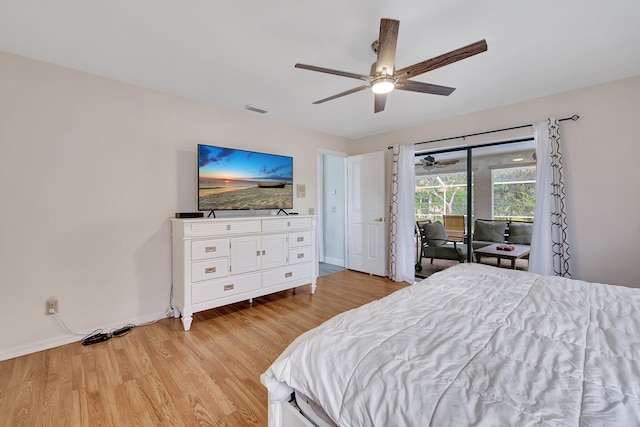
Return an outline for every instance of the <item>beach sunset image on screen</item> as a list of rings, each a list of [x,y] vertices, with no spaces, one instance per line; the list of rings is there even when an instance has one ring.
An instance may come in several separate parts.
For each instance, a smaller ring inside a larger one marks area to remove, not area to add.
[[[291,209],[293,205],[293,157],[205,145],[198,145],[198,209],[205,211],[210,210],[263,209]]]

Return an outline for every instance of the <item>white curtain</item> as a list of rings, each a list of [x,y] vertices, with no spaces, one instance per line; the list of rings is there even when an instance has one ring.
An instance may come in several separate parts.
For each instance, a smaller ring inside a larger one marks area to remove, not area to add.
[[[536,177],[536,200],[529,266],[528,270],[542,275],[553,276],[571,277],[569,246],[567,232],[567,221],[564,202],[565,192],[562,173],[562,158],[560,148],[560,141],[559,122],[553,117],[544,122],[534,124],[534,134],[537,160]]]
[[[413,284],[415,276],[415,251],[414,228],[415,182],[415,153],[413,144],[408,145],[393,145],[393,152],[392,183],[391,194],[390,219],[390,238],[389,277],[396,282],[404,281]]]

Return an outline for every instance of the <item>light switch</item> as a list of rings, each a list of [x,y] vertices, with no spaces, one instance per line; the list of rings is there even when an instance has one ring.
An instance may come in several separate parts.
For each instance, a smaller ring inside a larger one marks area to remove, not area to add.
[[[306,196],[306,185],[304,184],[297,184],[297,198],[305,198]]]

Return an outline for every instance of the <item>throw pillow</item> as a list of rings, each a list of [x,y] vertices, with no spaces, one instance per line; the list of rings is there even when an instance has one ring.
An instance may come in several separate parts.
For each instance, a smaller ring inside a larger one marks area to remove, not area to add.
[[[424,234],[426,239],[429,246],[441,246],[447,243],[448,236],[446,232],[442,223],[438,221],[437,222],[429,223],[423,225]]]
[[[522,224],[511,223],[509,226],[509,231],[508,242],[514,244],[521,244],[530,245],[533,228],[533,224],[522,223]]]
[[[506,230],[507,224],[503,222],[498,222],[492,223],[481,221],[476,220],[474,223],[474,235],[473,240],[478,241],[487,241],[499,243],[502,243],[506,240],[504,235]]]

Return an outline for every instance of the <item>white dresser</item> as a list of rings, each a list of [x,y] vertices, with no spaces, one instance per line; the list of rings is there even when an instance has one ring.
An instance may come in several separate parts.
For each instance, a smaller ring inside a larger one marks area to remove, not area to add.
[[[311,215],[203,219],[172,219],[173,301],[176,318],[181,315],[185,331],[190,329],[193,313],[245,300],[311,283],[311,292],[315,293],[317,274],[316,235],[316,217]]]

